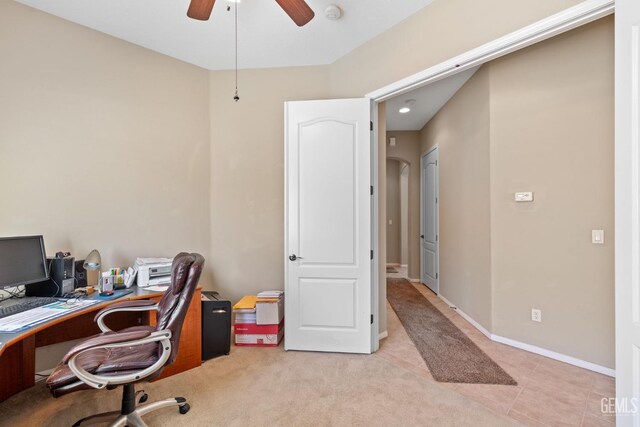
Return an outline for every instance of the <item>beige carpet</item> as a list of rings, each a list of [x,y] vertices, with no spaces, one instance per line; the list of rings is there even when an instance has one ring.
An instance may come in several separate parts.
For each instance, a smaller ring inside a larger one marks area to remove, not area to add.
[[[442,382],[517,385],[516,381],[481,349],[463,332],[455,325],[439,310],[435,307],[406,279],[396,278],[387,278],[387,299],[398,316],[409,336],[420,353],[434,378]]]
[[[299,352],[286,352],[281,348],[246,348],[233,348],[230,356],[209,361],[199,368],[144,386],[152,401],[174,396],[188,397],[192,409],[187,415],[179,415],[177,410],[169,409],[148,415],[144,418],[150,426],[387,426],[395,425],[490,426],[516,425],[513,421],[493,413],[481,405],[435,383],[397,366],[378,356]],[[119,408],[120,391],[82,391],[56,399],[50,397],[44,385],[40,383],[33,388],[0,403],[0,426],[69,426],[78,419],[93,413]]]

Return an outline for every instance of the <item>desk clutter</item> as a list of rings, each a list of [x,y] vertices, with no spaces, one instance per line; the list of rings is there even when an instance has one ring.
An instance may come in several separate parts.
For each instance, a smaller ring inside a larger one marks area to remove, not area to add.
[[[264,291],[255,296],[252,295],[244,297],[233,306],[234,322],[235,346],[242,346],[277,347],[282,339],[284,334],[284,291],[274,290],[276,291]]]
[[[70,300],[68,301],[56,301],[18,313],[0,319],[0,332],[11,333],[15,333],[57,317],[61,317],[69,312],[81,310],[99,302],[96,300]]]

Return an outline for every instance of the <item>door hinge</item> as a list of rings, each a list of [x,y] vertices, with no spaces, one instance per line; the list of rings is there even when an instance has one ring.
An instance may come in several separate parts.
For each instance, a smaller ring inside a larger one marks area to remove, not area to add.
[[[374,322],[374,317],[372,313],[371,315],[371,324],[375,323]]]
[[[438,197],[435,198],[435,203],[438,203]]]
[[[370,121],[370,131],[371,131],[375,130],[373,128],[373,121]]]
[[[374,193],[374,187],[372,186],[370,186],[370,195],[373,195]]]
[[[370,259],[373,260],[374,256],[374,252],[372,249],[370,252]]]
[[[438,164],[438,160],[436,160],[435,163],[436,167]]]
[[[436,273],[436,279],[438,279],[438,273]]]
[[[438,235],[436,235],[436,241],[438,241]]]

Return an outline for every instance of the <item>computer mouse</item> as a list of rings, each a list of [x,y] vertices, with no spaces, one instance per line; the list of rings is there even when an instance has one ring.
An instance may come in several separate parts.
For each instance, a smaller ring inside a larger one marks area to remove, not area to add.
[[[114,291],[110,290],[112,291],[106,291],[102,292],[101,291],[99,295],[102,296],[110,296],[114,294]]]

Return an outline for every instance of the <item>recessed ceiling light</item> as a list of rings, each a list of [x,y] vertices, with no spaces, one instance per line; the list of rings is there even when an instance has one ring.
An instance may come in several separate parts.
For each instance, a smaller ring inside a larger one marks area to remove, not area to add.
[[[415,106],[415,99],[410,99],[406,101],[405,102],[404,106],[399,109],[399,113],[404,114],[409,113],[411,110],[411,108],[414,104]]]

